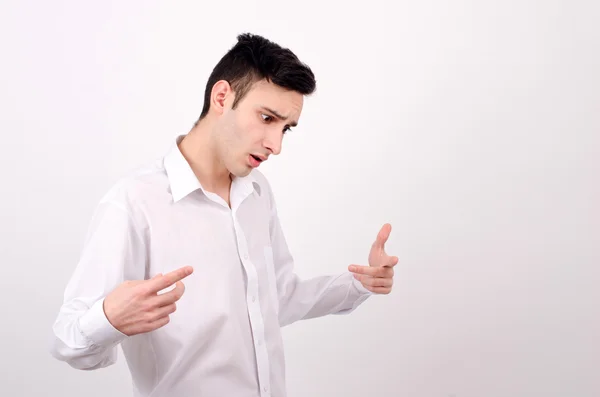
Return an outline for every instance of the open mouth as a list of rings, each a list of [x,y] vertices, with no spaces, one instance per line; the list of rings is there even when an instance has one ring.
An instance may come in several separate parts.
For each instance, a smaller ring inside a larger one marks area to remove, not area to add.
[[[250,165],[255,168],[259,166],[259,165],[265,160],[260,157],[256,155],[250,154],[249,159]]]

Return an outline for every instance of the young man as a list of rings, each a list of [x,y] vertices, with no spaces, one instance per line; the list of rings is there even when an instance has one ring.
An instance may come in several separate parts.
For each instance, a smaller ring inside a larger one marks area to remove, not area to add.
[[[78,369],[93,370],[114,364],[120,344],[132,375],[135,396],[169,397],[214,396],[257,397],[286,395],[284,357],[280,328],[299,320],[350,312],[371,295],[390,293],[394,267],[399,259],[386,254],[383,247],[392,227],[384,225],[371,248],[368,266],[351,265],[346,273],[299,280],[279,222],[273,193],[265,177],[256,168],[272,155],[280,154],[284,134],[298,123],[304,98],[315,90],[314,74],[290,51],[260,36],[244,34],[214,68],[206,87],[204,108],[197,123],[187,134],[178,137],[165,157],[117,183],[101,200],[93,217],[81,258],[66,289],[63,304],[54,325],[52,355]]]

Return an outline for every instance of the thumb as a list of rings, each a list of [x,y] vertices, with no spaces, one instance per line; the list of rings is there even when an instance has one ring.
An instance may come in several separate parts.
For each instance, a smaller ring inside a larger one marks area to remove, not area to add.
[[[385,244],[387,241],[391,232],[391,226],[388,222],[382,226],[382,227],[379,232],[375,241],[374,244],[377,248],[379,248],[383,249]]]

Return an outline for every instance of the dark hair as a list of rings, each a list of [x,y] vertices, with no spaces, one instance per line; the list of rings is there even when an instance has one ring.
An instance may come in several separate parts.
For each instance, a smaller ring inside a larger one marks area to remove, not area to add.
[[[248,33],[237,35],[237,42],[221,59],[214,68],[209,78],[205,89],[204,104],[200,117],[201,120],[208,112],[210,105],[210,97],[213,85],[220,80],[227,80],[236,94],[232,108],[236,107],[238,103],[246,94],[255,82],[264,79],[284,88],[299,92],[304,95],[311,95],[316,90],[316,83],[314,75],[310,68],[299,60],[297,56],[290,50],[279,45],[261,36]]]

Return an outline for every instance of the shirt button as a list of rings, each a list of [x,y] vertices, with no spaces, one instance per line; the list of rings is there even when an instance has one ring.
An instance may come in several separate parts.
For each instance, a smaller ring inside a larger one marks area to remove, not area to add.
[[[269,389],[265,386],[266,387],[263,387],[264,392],[267,392],[268,390]]]
[[[255,296],[252,296],[252,302],[255,302],[255,298],[256,300]]]
[[[248,260],[246,259],[248,259],[248,255],[246,253],[244,256],[244,259]]]

